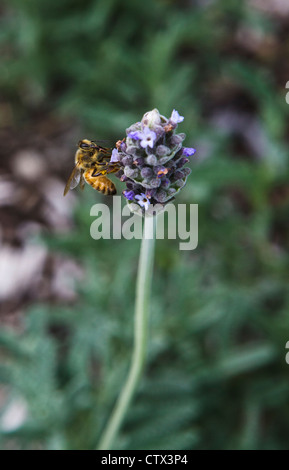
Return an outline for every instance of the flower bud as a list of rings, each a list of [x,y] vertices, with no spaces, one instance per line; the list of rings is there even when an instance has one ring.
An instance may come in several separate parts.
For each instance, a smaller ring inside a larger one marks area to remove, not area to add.
[[[135,168],[135,169],[132,168],[128,166],[126,166],[124,170],[125,176],[129,177],[127,178],[133,178],[131,179],[137,178],[139,174],[139,170]]]
[[[170,148],[164,145],[158,145],[156,149],[156,155],[159,156],[164,156],[169,154],[170,152]]]
[[[146,166],[141,169],[141,177],[144,178],[149,178],[153,175],[153,171],[150,167]]]
[[[124,166],[128,166],[132,165],[133,161],[133,157],[129,155],[125,156],[122,160],[122,162]]]
[[[158,161],[156,156],[154,155],[149,155],[145,160],[148,165],[152,166],[157,165]]]
[[[157,125],[157,126],[161,124],[161,118],[158,110],[156,108],[154,109],[144,114],[144,115],[141,122],[143,126],[147,126],[152,129]]]

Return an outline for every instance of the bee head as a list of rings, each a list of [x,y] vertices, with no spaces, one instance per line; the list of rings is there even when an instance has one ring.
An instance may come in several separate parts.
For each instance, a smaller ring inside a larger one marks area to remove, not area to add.
[[[83,150],[85,151],[89,151],[94,150],[98,148],[95,142],[91,141],[87,139],[83,139],[78,142],[78,147]]]

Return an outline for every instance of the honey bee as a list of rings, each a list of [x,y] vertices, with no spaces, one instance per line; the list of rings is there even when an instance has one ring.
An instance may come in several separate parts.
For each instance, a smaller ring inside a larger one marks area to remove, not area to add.
[[[64,190],[64,197],[70,189],[74,189],[79,184],[83,190],[85,181],[89,184],[96,190],[106,195],[112,195],[116,194],[116,188],[114,184],[106,175],[118,171],[120,167],[118,163],[111,163],[110,161],[112,150],[108,148],[102,147],[95,142],[87,139],[84,139],[78,142],[78,148],[75,155],[75,166],[68,180]]]

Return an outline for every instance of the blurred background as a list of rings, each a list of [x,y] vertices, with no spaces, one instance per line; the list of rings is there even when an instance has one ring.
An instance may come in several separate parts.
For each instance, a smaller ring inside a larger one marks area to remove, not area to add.
[[[199,204],[199,246],[192,252],[179,251],[178,240],[157,241],[152,300],[152,319],[147,369],[114,448],[119,449],[288,449],[289,421],[289,365],[285,360],[289,329],[288,257],[289,203],[288,164],[289,106],[286,102],[286,84],[289,80],[289,3],[285,0],[206,0],[147,0],[143,2],[121,0],[13,0],[2,2],[0,13],[0,322],[0,441],[2,449],[94,449],[126,376],[132,348],[134,292],[140,242],[136,240],[93,240],[90,236],[90,205],[107,200],[87,186],[82,194],[78,189],[63,198],[63,188],[73,166],[76,143],[82,138],[115,140],[124,137],[126,128],[155,106],[165,116],[175,109],[186,118],[178,130],[187,134],[185,146],[198,148],[191,160],[192,174],[176,203]],[[113,177],[121,193],[122,184]]]

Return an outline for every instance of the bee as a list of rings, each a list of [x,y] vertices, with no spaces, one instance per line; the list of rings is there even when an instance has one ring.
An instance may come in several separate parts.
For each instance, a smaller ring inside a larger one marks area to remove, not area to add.
[[[74,189],[79,184],[83,190],[85,181],[89,184],[96,190],[106,195],[112,195],[116,194],[116,188],[114,184],[106,175],[117,171],[121,168],[118,163],[111,163],[110,161],[112,150],[101,146],[95,142],[87,139],[84,139],[78,142],[78,148],[75,155],[75,166],[66,184],[64,191],[64,197],[70,189]]]

